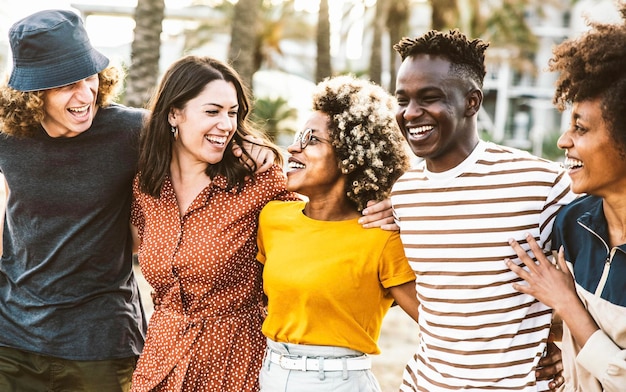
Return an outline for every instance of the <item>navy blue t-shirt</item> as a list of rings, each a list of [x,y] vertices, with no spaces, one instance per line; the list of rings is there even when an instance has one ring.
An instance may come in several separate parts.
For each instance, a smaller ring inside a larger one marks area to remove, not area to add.
[[[0,134],[0,170],[4,175],[9,188],[4,224],[2,258],[0,262],[0,345],[72,360],[101,360],[129,357],[141,353],[145,334],[146,322],[140,301],[138,287],[132,271],[132,240],[129,228],[133,178],[137,170],[138,138],[145,111],[115,104],[98,110],[90,129],[72,138],[52,138],[42,129],[35,137],[19,138]]]

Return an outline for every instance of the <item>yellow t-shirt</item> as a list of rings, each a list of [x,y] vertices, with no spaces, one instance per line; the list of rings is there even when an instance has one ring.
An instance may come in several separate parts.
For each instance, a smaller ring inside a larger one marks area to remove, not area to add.
[[[306,203],[302,201],[289,202],[275,201],[267,204],[261,211],[258,234],[259,253],[256,258],[264,265],[263,280],[264,290],[269,299],[268,314],[262,328],[264,335],[275,341],[299,344],[346,347],[370,354],[380,353],[377,343],[383,318],[393,301],[387,289],[416,279],[409,265],[398,233],[375,229],[363,229],[356,219],[344,221],[321,221],[307,218],[302,211]]]

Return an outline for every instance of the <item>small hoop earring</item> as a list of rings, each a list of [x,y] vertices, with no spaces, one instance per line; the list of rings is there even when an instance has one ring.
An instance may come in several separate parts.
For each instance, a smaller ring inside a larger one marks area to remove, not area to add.
[[[171,131],[173,135],[175,141],[176,140],[178,139],[178,133],[179,135],[178,128],[174,126],[171,126]]]

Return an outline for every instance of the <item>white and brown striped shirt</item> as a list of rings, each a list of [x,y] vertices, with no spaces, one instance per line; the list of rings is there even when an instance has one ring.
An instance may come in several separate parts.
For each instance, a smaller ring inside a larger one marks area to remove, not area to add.
[[[534,370],[544,350],[551,318],[551,310],[531,297],[513,290],[511,283],[520,279],[503,264],[506,257],[520,263],[507,240],[512,237],[526,247],[525,233],[531,233],[544,248],[546,255],[550,253],[550,237],[554,218],[559,209],[575,197],[569,190],[569,179],[559,165],[533,156],[525,152],[481,141],[469,157],[457,167],[442,173],[429,173],[423,162],[400,178],[394,186],[391,198],[407,257],[417,276],[417,290],[420,303],[420,335],[418,351],[407,365],[401,391],[536,391],[548,388],[536,385]]]

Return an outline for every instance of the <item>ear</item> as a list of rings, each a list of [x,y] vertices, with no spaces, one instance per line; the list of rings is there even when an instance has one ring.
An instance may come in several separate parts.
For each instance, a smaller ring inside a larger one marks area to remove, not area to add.
[[[483,93],[480,89],[476,88],[467,94],[466,99],[466,107],[465,114],[467,117],[471,117],[477,115],[483,100]]]
[[[169,124],[173,127],[176,127],[177,125],[177,115],[178,117],[177,109],[173,108],[171,108],[168,114],[168,120]]]

